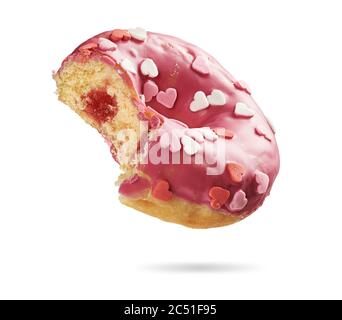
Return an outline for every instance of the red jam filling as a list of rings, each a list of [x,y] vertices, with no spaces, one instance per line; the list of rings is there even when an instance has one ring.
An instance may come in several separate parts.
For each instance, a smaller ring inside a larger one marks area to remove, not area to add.
[[[118,111],[117,103],[115,97],[110,96],[106,91],[100,90],[91,90],[84,98],[86,106],[84,111],[100,124],[101,124],[114,118]]]

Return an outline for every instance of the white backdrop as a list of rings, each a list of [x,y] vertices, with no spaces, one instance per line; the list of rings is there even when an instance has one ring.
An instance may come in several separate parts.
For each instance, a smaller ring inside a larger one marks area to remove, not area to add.
[[[342,298],[341,251],[342,236],[341,183],[341,151],[342,105],[341,100],[342,48],[341,35],[342,25],[340,1],[168,1],[29,1],[14,1],[0,2],[0,85],[0,298],[143,298],[147,299],[166,298],[223,298]],[[51,73],[80,42],[104,30],[141,26],[149,30],[175,35],[198,45],[214,55],[233,75],[249,84],[258,103],[275,124],[281,155],[281,170],[270,197],[256,213],[241,223],[225,228],[206,230],[193,230],[163,222],[122,206],[117,199],[117,191],[114,185],[118,171],[101,137],[67,108],[57,101]]]

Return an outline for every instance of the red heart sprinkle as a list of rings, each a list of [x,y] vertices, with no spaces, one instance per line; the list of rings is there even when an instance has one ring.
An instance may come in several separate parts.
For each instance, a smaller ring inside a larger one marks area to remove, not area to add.
[[[114,29],[116,30],[113,30],[111,35],[110,37],[112,41],[126,40],[130,40],[131,38],[131,37],[130,33],[126,30],[118,29]]]
[[[156,198],[163,201],[170,201],[173,195],[171,191],[170,190],[169,191],[170,187],[169,183],[165,180],[158,180],[152,191],[152,195]]]
[[[230,180],[234,183],[241,183],[244,175],[245,175],[246,171],[244,167],[242,165],[235,163],[229,163],[226,165],[226,169],[228,173]]]
[[[212,208],[217,209],[215,210],[219,209],[226,203],[230,196],[230,191],[220,187],[212,187],[209,192],[209,195],[211,198],[210,204]]]
[[[227,139],[231,139],[234,137],[234,133],[231,130],[223,128],[214,128],[213,131],[219,136]]]

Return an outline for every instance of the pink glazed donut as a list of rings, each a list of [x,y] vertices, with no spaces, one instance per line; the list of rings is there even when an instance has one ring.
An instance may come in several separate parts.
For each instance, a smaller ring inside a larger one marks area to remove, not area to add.
[[[88,123],[98,130],[110,146],[111,151],[122,172],[118,180],[120,200],[123,204],[164,220],[195,228],[207,228],[228,225],[244,219],[262,205],[271,188],[279,170],[279,155],[273,128],[253,99],[249,88],[244,82],[236,80],[211,56],[197,47],[174,37],[150,32],[137,28],[126,30],[116,29],[96,36],[83,43],[64,60],[60,69],[55,74],[59,99],[68,105]]]

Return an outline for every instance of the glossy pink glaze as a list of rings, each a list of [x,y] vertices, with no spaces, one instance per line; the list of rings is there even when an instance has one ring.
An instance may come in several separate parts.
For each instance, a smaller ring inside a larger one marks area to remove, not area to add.
[[[152,184],[159,179],[168,181],[174,195],[196,203],[210,205],[209,189],[216,186],[230,190],[231,196],[227,204],[219,210],[223,213],[228,213],[230,201],[237,198],[240,205],[233,203],[232,207],[236,208],[241,207],[241,189],[246,196],[248,202],[241,210],[246,215],[251,213],[259,207],[269,193],[279,170],[279,153],[274,135],[265,117],[251,96],[248,88],[235,79],[211,56],[197,47],[174,37],[148,32],[146,41],[140,41],[133,39],[115,41],[116,45],[115,50],[102,50],[97,46],[99,38],[110,39],[111,32],[105,32],[85,42],[65,60],[87,61],[88,58],[99,59],[111,65],[120,72],[127,83],[139,97],[144,93],[144,86],[147,81],[153,81],[162,92],[166,92],[170,88],[175,88],[177,96],[173,105],[173,96],[168,97],[162,96],[167,102],[167,107],[157,101],[157,94],[150,91],[146,104],[163,116],[163,123],[159,129],[161,133],[170,132],[176,128],[180,129],[208,127],[213,128],[226,128],[235,134],[230,140],[220,136],[215,142],[206,140],[200,143],[201,149],[199,154],[204,152],[209,158],[215,158],[222,166],[229,162],[235,162],[243,165],[246,171],[242,182],[237,185],[230,181],[229,176],[225,170],[216,175],[207,175],[207,167],[214,166],[207,163],[201,164],[194,164],[195,156],[190,157],[183,154],[182,150],[175,152],[167,151],[168,156],[179,156],[181,164],[140,164],[139,169],[150,176]],[[226,104],[222,106],[212,106],[197,112],[192,112],[189,107],[197,91],[203,91],[208,97],[214,89],[222,91],[226,98]],[[152,59],[158,69],[158,76],[152,78],[142,75],[140,68],[141,63],[147,58]],[[250,118],[237,117],[234,113],[235,106],[239,102],[244,103],[250,109],[256,114]],[[268,176],[269,182],[265,192],[260,194],[261,187],[257,188],[260,181],[256,181],[256,172],[260,172]],[[127,196],[137,191],[125,181],[119,191]],[[119,66],[123,59],[128,59],[135,72],[125,71]],[[144,102],[136,100],[140,111],[144,112]],[[150,143],[149,150],[159,143],[158,139]],[[192,164],[181,163],[185,156]],[[86,50],[82,52],[79,48],[85,46]],[[213,150],[218,149],[219,156]],[[142,184],[138,183],[139,189]],[[111,45],[106,43],[107,47]]]
[[[147,179],[143,178],[136,174],[132,177],[128,179],[123,181],[120,186],[119,189],[120,194],[125,195],[123,196],[128,196],[132,197],[136,195],[138,196],[146,189],[151,187],[150,183]]]

